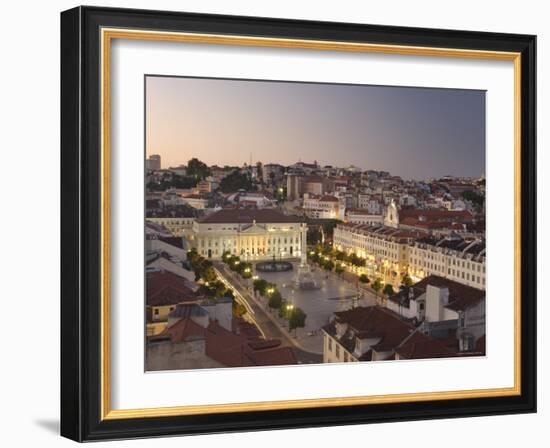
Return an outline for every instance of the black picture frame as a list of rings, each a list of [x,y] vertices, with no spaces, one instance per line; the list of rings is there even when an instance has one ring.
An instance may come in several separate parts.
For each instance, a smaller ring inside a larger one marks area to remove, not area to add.
[[[536,36],[525,35],[291,20],[91,7],[78,7],[61,13],[61,343],[61,435],[79,441],[305,427],[536,412],[536,123]],[[521,346],[521,394],[516,396],[331,407],[105,420],[101,420],[101,319],[101,265],[100,240],[101,227],[100,78],[100,31],[102,27],[240,35],[261,37],[372,43],[411,46],[516,52],[521,53]]]

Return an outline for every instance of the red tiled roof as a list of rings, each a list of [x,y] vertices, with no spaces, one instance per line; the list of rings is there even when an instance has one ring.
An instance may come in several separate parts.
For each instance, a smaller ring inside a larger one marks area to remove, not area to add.
[[[297,364],[297,360],[293,350],[289,347],[280,347],[273,349],[247,352],[247,356],[250,361],[250,366],[263,366],[286,365]]]
[[[266,341],[254,340],[250,341],[245,333],[237,334],[226,329],[216,322],[211,321],[206,333],[206,355],[215,360],[229,367],[272,365],[279,365],[296,364],[297,361],[293,351],[290,347],[279,347],[280,341],[275,347],[275,341],[265,340]]]
[[[377,306],[360,307],[345,311],[334,313],[336,317],[336,322],[343,323],[347,323],[350,329],[352,329],[356,336],[361,339],[368,338],[381,338],[377,345],[372,348],[376,351],[391,351],[400,343],[414,331],[415,327],[401,319],[400,317],[388,309]]]
[[[153,339],[168,339],[174,344],[196,339],[203,339],[205,344],[205,355],[221,364],[228,367],[258,366],[298,364],[292,347],[281,347],[281,341],[276,339],[266,340],[259,337],[259,332],[248,331],[250,324],[239,318],[234,318],[233,328],[239,328],[239,333],[227,329],[220,325],[218,321],[210,320],[206,329],[192,319],[189,312]],[[191,305],[183,308],[191,310]]]
[[[241,318],[237,318],[233,317],[233,327],[235,333],[244,335],[248,340],[258,338],[262,335],[261,334],[257,327],[253,324],[248,322]]]
[[[223,209],[206,216],[198,220],[199,223],[253,223],[254,221],[257,223],[300,223],[302,218],[295,216],[285,215],[273,209],[243,209],[236,208],[232,209]]]
[[[328,195],[324,195],[319,198],[319,201],[328,202],[338,202],[338,198],[334,197],[336,196]]]
[[[361,307],[341,312],[336,312],[336,321],[322,328],[337,339],[347,350],[353,352],[355,348],[355,339],[380,338],[379,342],[358,358],[361,362],[371,360],[374,352],[397,352],[402,358],[411,359],[446,357],[454,356],[456,353],[434,338],[426,335],[417,330],[413,325],[407,322],[390,310],[377,306]],[[336,338],[336,328],[335,323],[347,323],[348,327],[340,339]],[[395,359],[393,355],[385,359]]]
[[[470,307],[475,305],[485,298],[485,291],[466,285],[454,281],[449,279],[434,275],[430,275],[410,287],[405,288],[396,294],[389,297],[389,300],[398,303],[405,301],[406,302],[411,299],[415,300],[427,291],[428,284],[439,288],[447,288],[449,292],[449,302],[445,307],[457,311],[463,311]]]
[[[404,222],[406,218],[420,219],[421,217],[427,221],[471,221],[473,218],[472,214],[466,210],[455,210],[421,209],[403,207],[399,212],[400,222]]]
[[[159,290],[154,292],[147,295],[147,306],[157,307],[164,306],[175,305],[185,301],[192,301],[198,299],[194,292],[188,293],[184,292],[171,286],[166,286]]]
[[[258,340],[253,340],[248,342],[249,347],[255,350],[261,350],[278,347],[281,345],[281,341],[277,339],[268,340],[260,339],[256,339]]]
[[[201,338],[201,339],[205,337],[206,329],[191,319],[181,319],[169,327],[168,327],[157,337],[169,337],[172,343],[180,343],[185,341],[189,338]]]
[[[401,358],[410,359],[421,359],[432,358],[451,357],[455,355],[455,353],[434,338],[426,335],[417,330],[412,336],[395,349],[396,353],[398,353]]]
[[[380,214],[376,214],[370,213],[368,209],[354,208],[347,208],[346,210],[346,214],[361,215],[370,215],[383,216]]]
[[[175,304],[186,301],[197,300],[197,295],[187,284],[187,280],[169,271],[155,271],[147,273],[146,280],[146,302],[148,306],[163,306]]]

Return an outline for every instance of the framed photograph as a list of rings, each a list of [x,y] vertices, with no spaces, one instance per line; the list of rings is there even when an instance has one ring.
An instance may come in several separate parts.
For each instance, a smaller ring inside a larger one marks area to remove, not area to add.
[[[536,412],[536,345],[535,36],[88,7],[80,7],[61,13],[62,326],[61,333],[61,434],[76,441]]]

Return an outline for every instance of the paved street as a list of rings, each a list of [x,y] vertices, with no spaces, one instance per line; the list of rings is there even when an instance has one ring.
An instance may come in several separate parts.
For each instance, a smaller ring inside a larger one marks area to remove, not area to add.
[[[300,363],[318,363],[322,362],[322,353],[313,353],[300,348],[299,344],[276,322],[278,316],[272,315],[262,306],[257,299],[253,298],[251,293],[249,284],[237,274],[232,271],[223,263],[216,262],[215,267],[222,275],[236,289],[239,294],[241,299],[245,301],[249,316],[267,339],[280,339],[283,346],[292,346]]]

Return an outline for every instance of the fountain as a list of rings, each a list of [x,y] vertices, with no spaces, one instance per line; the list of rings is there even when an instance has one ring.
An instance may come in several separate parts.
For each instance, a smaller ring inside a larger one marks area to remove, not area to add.
[[[256,270],[262,272],[282,272],[289,271],[293,269],[292,263],[285,261],[279,260],[277,262],[274,256],[272,261],[257,262],[256,266]]]
[[[320,289],[320,284],[316,281],[310,268],[306,263],[299,265],[296,275],[294,279],[293,284],[294,288],[304,290],[311,290]]]

